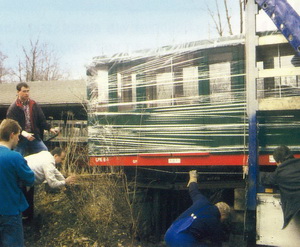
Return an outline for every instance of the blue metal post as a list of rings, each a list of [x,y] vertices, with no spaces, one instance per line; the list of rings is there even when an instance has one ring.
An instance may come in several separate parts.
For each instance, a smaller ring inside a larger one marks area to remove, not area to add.
[[[258,167],[258,147],[257,134],[258,130],[257,125],[257,118],[256,114],[251,115],[253,116],[249,116],[249,153],[248,164],[249,168],[248,179],[248,184],[247,205],[247,209],[250,210],[256,210],[257,202],[256,198],[257,190]]]
[[[257,201],[256,197],[257,191],[259,167],[258,164],[258,142],[257,138],[258,130],[256,113],[258,109],[258,103],[256,97],[256,81],[257,77],[256,58],[256,47],[258,43],[256,35],[256,21],[257,7],[256,3],[263,9],[276,25],[278,29],[285,37],[298,54],[300,56],[300,18],[296,11],[288,4],[287,0],[248,0],[246,3],[246,71],[247,93],[247,110],[249,121],[249,138],[248,179],[247,204],[245,231],[248,246],[256,246],[256,211]]]
[[[256,113],[258,109],[258,104],[256,96],[257,91],[256,84],[256,80],[258,75],[256,63],[256,47],[258,44],[258,38],[256,35],[256,16],[258,8],[254,0],[248,0],[245,7],[246,13],[246,44],[245,48],[246,58],[246,78],[247,100],[247,113],[249,121],[249,140],[248,147],[249,151],[248,166],[248,175],[247,198],[245,226],[245,236],[248,246],[255,246],[256,242],[256,207],[257,203],[256,199],[257,187],[258,165],[258,152],[257,129],[257,117]]]

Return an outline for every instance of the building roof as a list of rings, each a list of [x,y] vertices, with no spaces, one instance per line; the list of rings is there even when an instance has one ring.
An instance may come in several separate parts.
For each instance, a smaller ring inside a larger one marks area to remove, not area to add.
[[[57,104],[61,105],[68,104],[81,104],[86,102],[87,98],[86,84],[85,80],[68,80],[64,81],[41,81],[27,82],[30,87],[30,97],[37,102],[42,105]],[[17,83],[2,83],[0,86],[1,97],[0,98],[0,106],[7,106],[11,104],[16,98],[16,87]]]

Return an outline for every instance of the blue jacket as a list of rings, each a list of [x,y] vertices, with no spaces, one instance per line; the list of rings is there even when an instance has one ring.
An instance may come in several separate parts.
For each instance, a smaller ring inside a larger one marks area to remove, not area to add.
[[[34,175],[33,171],[29,168],[26,161],[19,152],[13,151],[8,148],[4,146],[0,146],[0,215],[17,215],[24,211],[28,206],[27,202],[21,188],[22,185],[29,186],[33,185],[34,181]]]
[[[218,209],[215,205],[210,203],[206,197],[202,195],[198,188],[198,184],[193,182],[189,186],[189,193],[193,203],[189,208],[180,215],[177,219],[178,220],[185,217],[189,217],[193,213],[197,215],[197,219],[194,220],[192,224],[187,230],[189,232],[200,242],[207,240],[210,240],[213,244],[213,246],[222,246],[222,241],[224,240],[224,236],[221,225],[220,217],[221,217],[220,213]]]

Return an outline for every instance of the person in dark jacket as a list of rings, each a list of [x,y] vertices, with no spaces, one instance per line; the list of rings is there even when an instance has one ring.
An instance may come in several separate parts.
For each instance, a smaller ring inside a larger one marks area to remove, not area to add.
[[[260,172],[260,183],[264,186],[275,187],[279,188],[280,193],[281,197],[282,208],[284,219],[283,229],[287,226],[291,220],[300,210],[300,159],[296,159],[293,155],[290,150],[287,146],[282,145],[278,147],[274,150],[273,156],[277,166],[276,170],[272,173],[268,172]]]
[[[197,174],[195,170],[190,171],[190,179],[188,185],[189,189],[189,193],[193,202],[193,204],[176,219],[166,232],[165,237],[165,241],[168,247],[201,247],[212,246],[217,247],[222,246],[222,242],[224,238],[221,223],[222,222],[229,217],[230,211],[229,205],[223,202],[220,202],[216,204],[211,204],[205,196],[199,191],[197,181]]]
[[[18,96],[15,102],[12,103],[7,112],[7,118],[9,118],[17,121],[22,129],[19,143],[15,150],[19,152],[24,156],[25,154],[27,155],[40,152],[41,151],[48,151],[48,149],[42,140],[44,130],[47,130],[55,134],[59,133],[55,128],[51,128],[50,124],[47,123],[45,116],[40,106],[33,100],[29,98],[29,87],[27,83],[19,83],[16,87]]]

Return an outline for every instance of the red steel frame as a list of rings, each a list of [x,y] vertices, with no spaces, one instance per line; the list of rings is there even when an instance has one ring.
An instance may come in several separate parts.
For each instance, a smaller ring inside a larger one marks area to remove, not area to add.
[[[90,156],[90,165],[93,166],[240,166],[247,165],[248,159],[248,155],[244,154],[223,154],[201,153],[160,153],[155,154],[140,154],[136,155],[104,156]],[[259,155],[259,165],[275,165],[275,161],[272,159],[272,155],[267,154]],[[300,157],[300,155],[295,155],[295,157]]]

